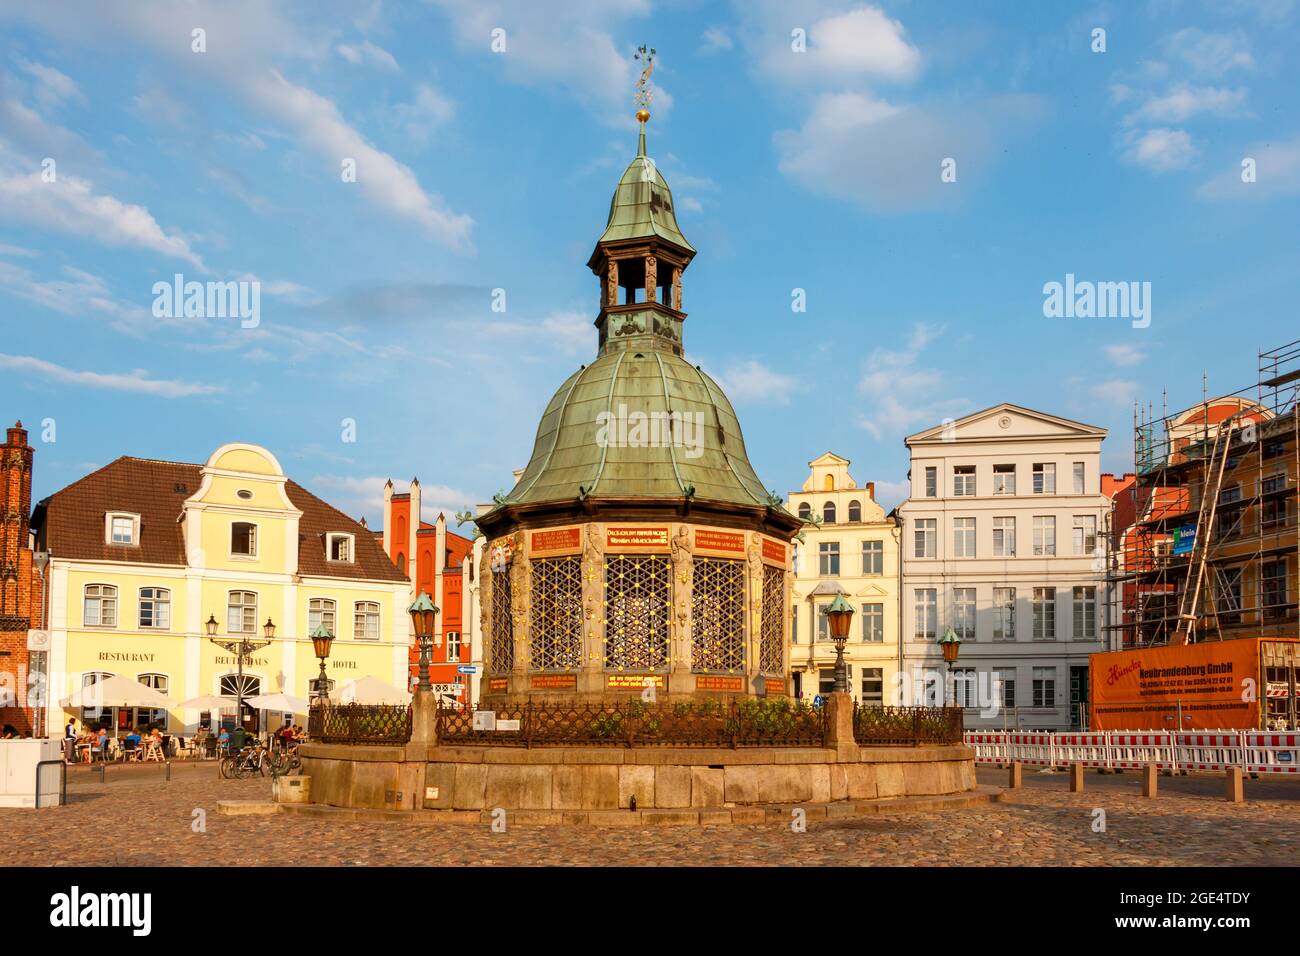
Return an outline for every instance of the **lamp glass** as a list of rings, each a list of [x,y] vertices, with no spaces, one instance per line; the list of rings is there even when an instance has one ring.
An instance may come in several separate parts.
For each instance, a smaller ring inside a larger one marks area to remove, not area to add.
[[[208,637],[213,637],[216,635],[218,628],[218,624],[214,615],[211,614],[207,622],[205,622],[205,629]]]

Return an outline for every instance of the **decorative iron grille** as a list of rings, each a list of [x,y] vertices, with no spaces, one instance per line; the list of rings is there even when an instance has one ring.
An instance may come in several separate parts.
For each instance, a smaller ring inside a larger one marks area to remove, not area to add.
[[[698,557],[693,561],[692,580],[692,671],[699,672],[743,673],[745,669],[745,562],[736,560]]]
[[[535,559],[532,563],[530,630],[531,652],[530,665],[533,670],[572,671],[581,669],[583,652],[581,556],[570,556],[546,559]]]
[[[393,745],[403,745],[409,742],[412,731],[412,715],[410,705],[371,705],[353,704],[327,705],[313,704],[308,717],[308,733],[311,740],[326,743]]]
[[[863,705],[855,703],[853,712],[855,741],[860,745],[935,744],[954,744],[962,742],[963,726],[963,709],[958,707],[914,707]]]
[[[472,712],[443,707],[438,710],[437,733],[440,744],[477,744],[534,748],[550,746],[648,746],[736,748],[754,746],[785,747],[825,747],[826,734],[825,709],[814,709],[799,701],[783,699],[712,700],[649,703],[638,700],[598,702],[531,701],[495,709],[496,720],[519,720],[519,731],[474,731]]]
[[[492,570],[491,575],[491,641],[489,667],[493,674],[508,674],[514,667],[514,641],[512,591],[509,569],[501,570]]]
[[[651,671],[666,669],[668,665],[671,564],[667,556],[655,555],[611,555],[606,558],[605,604],[606,616],[605,667],[615,670]]]
[[[759,652],[759,667],[762,674],[772,676],[784,676],[784,572],[782,568],[765,565],[763,571]]]

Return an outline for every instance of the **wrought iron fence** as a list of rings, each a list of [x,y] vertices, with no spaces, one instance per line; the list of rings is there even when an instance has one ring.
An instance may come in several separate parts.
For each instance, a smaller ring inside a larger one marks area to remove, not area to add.
[[[308,733],[311,740],[326,743],[393,745],[403,745],[409,742],[412,732],[412,714],[410,705],[365,705],[361,704],[319,705],[314,703],[308,716]]]
[[[755,746],[824,747],[826,738],[825,712],[797,701],[771,699],[650,703],[637,700],[602,702],[567,702],[535,701],[493,708],[498,729],[503,721],[518,721],[518,729],[474,730],[473,712],[440,707],[437,720],[438,741],[442,744],[481,744],[524,747],[570,746],[655,746],[735,748]]]
[[[885,745],[956,744],[962,742],[963,728],[963,709],[958,707],[916,707],[863,705],[855,703],[853,714],[854,738],[858,745]]]

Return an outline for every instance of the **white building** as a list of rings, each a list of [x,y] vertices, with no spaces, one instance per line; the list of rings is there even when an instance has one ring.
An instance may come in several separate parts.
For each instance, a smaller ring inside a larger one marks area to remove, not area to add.
[[[911,495],[898,509],[903,525],[903,654],[905,675],[920,676],[930,702],[938,702],[938,675],[946,672],[937,640],[951,626],[963,641],[948,698],[966,707],[967,728],[1071,729],[1086,725],[1088,655],[1104,650],[1100,616],[1105,598],[1104,540],[1099,536],[1109,504],[1100,487],[1100,448],[1106,430],[1009,404],[1002,404],[909,436]],[[920,689],[915,684],[911,702],[920,703]]]

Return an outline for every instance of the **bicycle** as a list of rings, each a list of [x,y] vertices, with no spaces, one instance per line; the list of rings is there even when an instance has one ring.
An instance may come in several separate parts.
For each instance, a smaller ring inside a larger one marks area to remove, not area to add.
[[[220,769],[221,777],[228,779],[240,779],[256,774],[264,776],[271,770],[271,757],[263,746],[259,743],[245,747],[235,754],[222,758]]]

